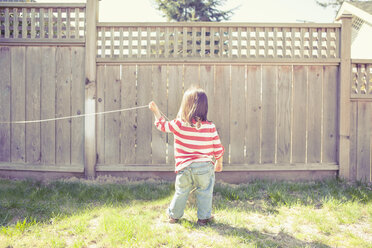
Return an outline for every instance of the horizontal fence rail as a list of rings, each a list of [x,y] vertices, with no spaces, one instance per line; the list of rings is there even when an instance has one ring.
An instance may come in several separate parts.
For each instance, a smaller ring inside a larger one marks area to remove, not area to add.
[[[73,4],[69,3],[68,5],[58,4],[20,3],[0,3],[0,43],[7,43],[18,42],[22,43],[26,42],[30,43],[35,42],[68,42],[72,43],[85,41],[85,20],[86,16],[85,9],[85,4]]]
[[[105,61],[125,59],[137,60],[154,59],[183,60],[192,58],[205,59],[308,59],[339,59],[340,24],[280,24],[228,23],[126,23],[99,23],[97,26],[98,40],[97,60]]]
[[[351,97],[352,99],[359,98],[363,98],[372,99],[372,60],[352,60],[352,67],[351,90]]]

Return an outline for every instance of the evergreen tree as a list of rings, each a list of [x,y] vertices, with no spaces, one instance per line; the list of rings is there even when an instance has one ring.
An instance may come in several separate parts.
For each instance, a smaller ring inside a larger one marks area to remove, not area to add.
[[[185,22],[189,21],[198,22],[219,22],[225,20],[229,20],[235,9],[227,10],[225,11],[217,9],[221,6],[227,1],[225,0],[155,0],[156,6],[157,4],[157,9],[161,11],[167,19],[169,21]]]
[[[325,8],[327,7],[331,7],[336,9],[338,10],[340,6],[341,6],[344,1],[353,2],[364,2],[369,0],[315,0],[317,4]]]

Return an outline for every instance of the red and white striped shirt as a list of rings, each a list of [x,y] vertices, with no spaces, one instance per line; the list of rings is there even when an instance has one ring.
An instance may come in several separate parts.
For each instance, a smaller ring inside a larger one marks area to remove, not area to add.
[[[224,148],[221,143],[220,139],[215,126],[213,123],[207,121],[201,122],[200,128],[190,126],[189,124],[178,119],[167,121],[162,117],[154,122],[158,130],[165,132],[170,132],[174,134],[174,142],[175,170],[176,173],[194,162],[210,162],[214,163],[214,159],[218,159],[224,154]]]

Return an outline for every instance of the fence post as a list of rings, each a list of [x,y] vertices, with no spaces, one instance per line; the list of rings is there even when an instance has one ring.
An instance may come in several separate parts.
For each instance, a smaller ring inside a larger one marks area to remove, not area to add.
[[[86,9],[86,33],[85,56],[85,74],[86,78],[85,81],[85,114],[90,114],[96,112],[96,51],[96,24],[98,20],[98,0],[87,0]],[[84,158],[85,178],[95,178],[96,152],[96,116],[91,115],[89,116],[85,116],[85,151]]]
[[[341,50],[340,56],[341,60],[340,69],[339,76],[340,74],[339,99],[339,157],[338,155],[340,169],[339,172],[339,176],[345,179],[350,179],[350,116],[351,106],[350,97],[351,83],[350,85],[351,77],[351,31],[352,15],[348,14],[343,14],[340,19],[342,20],[341,35]]]

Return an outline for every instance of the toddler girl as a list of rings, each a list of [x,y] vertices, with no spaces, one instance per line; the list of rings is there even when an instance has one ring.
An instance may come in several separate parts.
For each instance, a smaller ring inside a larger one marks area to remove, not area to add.
[[[176,223],[183,215],[189,193],[196,186],[197,214],[198,220],[197,224],[201,225],[205,225],[214,218],[211,214],[213,189],[215,181],[214,171],[218,172],[222,171],[222,164],[224,149],[220,141],[215,125],[211,122],[207,120],[208,104],[207,96],[203,90],[199,88],[192,87],[185,92],[182,101],[177,118],[171,121],[166,121],[157,106],[154,102],[150,102],[149,107],[154,114],[155,118],[155,125],[160,131],[174,133],[174,139],[175,173],[177,173],[175,185],[175,193],[173,198],[167,211],[170,219],[170,223]]]

